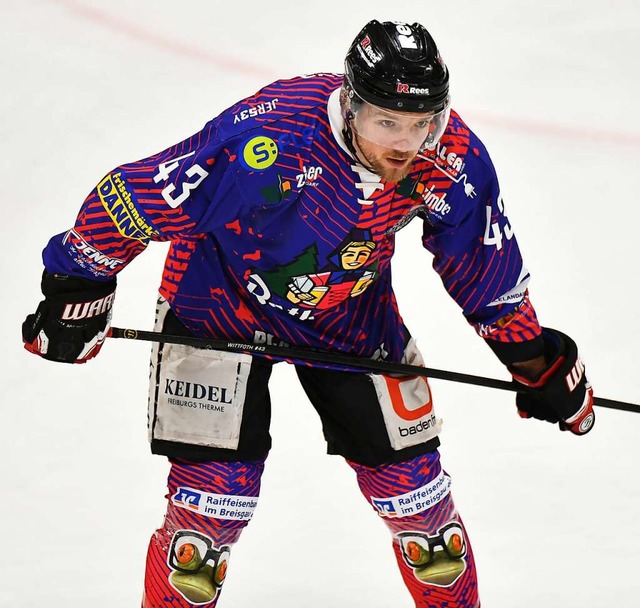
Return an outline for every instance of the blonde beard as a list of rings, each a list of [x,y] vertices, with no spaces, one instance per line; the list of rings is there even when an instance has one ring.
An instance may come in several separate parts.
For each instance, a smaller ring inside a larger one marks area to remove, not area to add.
[[[380,176],[382,180],[388,183],[398,183],[410,173],[411,169],[412,163],[409,163],[406,168],[400,169],[389,168],[382,163],[368,148],[368,144],[366,140],[361,139],[357,133],[353,130],[353,142],[356,150],[366,162],[365,166],[373,170],[376,174]],[[414,159],[417,151],[412,156]]]

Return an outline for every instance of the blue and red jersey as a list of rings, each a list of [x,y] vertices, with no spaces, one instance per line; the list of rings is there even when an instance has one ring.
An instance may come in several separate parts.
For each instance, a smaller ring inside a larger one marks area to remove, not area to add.
[[[433,255],[433,265],[448,292],[480,335],[503,342],[523,342],[539,336],[540,328],[526,291],[529,277],[502,204],[497,176],[485,147],[454,111],[437,149],[418,154],[407,177],[398,183],[387,183],[356,161],[345,144],[339,103],[340,75],[321,74],[274,82],[220,114],[195,135],[156,155],[114,168],[86,197],[73,228],[52,238],[42,254],[47,271],[104,281],[118,273],[153,241],[171,241],[159,289],[180,321],[196,335],[245,342],[275,342],[370,357],[385,351],[392,360],[400,360],[407,339],[391,284],[391,260],[397,231],[416,216],[424,223],[423,244]]]

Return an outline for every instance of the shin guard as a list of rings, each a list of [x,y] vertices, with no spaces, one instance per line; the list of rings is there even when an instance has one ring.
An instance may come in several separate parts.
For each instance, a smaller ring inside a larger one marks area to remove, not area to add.
[[[450,477],[441,469],[438,452],[431,452],[401,463],[387,464],[372,468],[350,462],[357,475],[358,483],[362,492],[385,522],[393,535],[393,548],[404,582],[415,602],[416,608],[480,608],[475,564],[469,540],[450,493]]]
[[[210,462],[194,463],[173,460],[168,482],[168,506],[163,526],[154,533],[150,542],[147,557],[144,594],[142,608],[149,608],[205,606],[211,608],[216,606],[226,574],[231,547],[251,518],[257,502],[264,461],[246,462]]]

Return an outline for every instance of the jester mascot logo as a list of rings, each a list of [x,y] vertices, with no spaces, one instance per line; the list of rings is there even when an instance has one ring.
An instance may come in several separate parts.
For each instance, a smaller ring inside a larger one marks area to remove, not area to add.
[[[302,308],[321,310],[332,308],[348,298],[361,295],[377,278],[377,264],[370,262],[376,245],[372,238],[370,231],[353,227],[348,235],[330,255],[327,264],[320,268],[317,259],[317,248],[315,244],[308,248],[293,262],[269,272],[263,273],[265,280],[276,293],[290,302]]]
[[[230,547],[224,546],[217,548],[209,537],[192,530],[179,530],[174,534],[169,553],[167,562],[172,571],[169,576],[169,582],[189,603],[196,605],[208,604],[213,601],[217,596],[226,576],[230,551]]]

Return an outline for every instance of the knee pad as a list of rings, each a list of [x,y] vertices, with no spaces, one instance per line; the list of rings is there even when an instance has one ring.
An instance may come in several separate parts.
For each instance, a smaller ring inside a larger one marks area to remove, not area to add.
[[[226,576],[231,548],[251,518],[256,507],[264,461],[244,462],[210,462],[196,463],[173,460],[168,481],[168,508],[162,527],[154,532],[150,542],[147,559],[143,608],[203,606],[212,607],[216,605]]]
[[[450,605],[459,608],[478,608],[479,604],[475,564],[467,534],[450,492],[450,477],[441,469],[438,452],[430,452],[404,462],[371,467],[349,463],[356,472],[361,491],[392,533],[394,552],[404,581],[418,608],[439,605]]]

